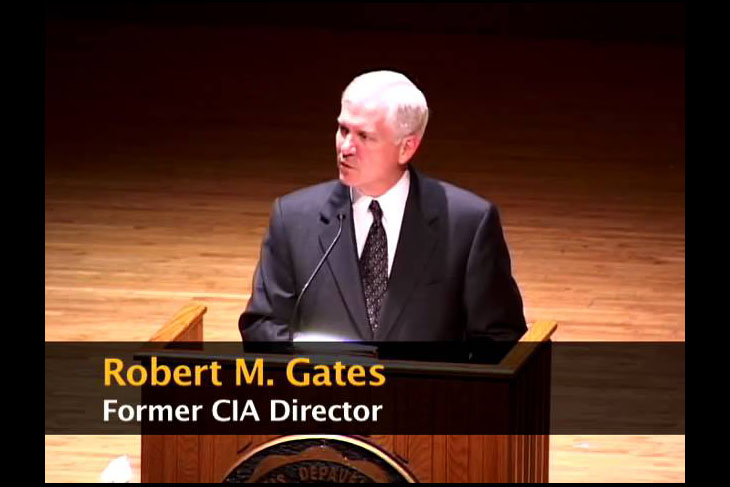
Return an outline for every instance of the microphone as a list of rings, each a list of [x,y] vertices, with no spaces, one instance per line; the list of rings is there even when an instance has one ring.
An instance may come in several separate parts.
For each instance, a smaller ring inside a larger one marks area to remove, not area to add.
[[[343,222],[345,215],[344,213],[338,213],[337,218],[339,222],[338,232],[320,260],[309,278],[302,288],[301,292],[300,292],[294,307],[292,313],[289,323],[289,341],[293,343],[294,328],[298,321],[298,316],[299,308],[302,298],[306,292],[314,278],[317,274],[331,252],[340,237],[342,232]]]

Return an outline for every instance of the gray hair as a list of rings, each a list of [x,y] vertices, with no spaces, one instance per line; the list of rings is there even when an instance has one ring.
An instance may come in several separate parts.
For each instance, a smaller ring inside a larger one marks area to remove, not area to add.
[[[421,91],[404,75],[393,71],[382,70],[365,73],[353,79],[342,94],[342,102],[349,101],[358,101],[383,104],[386,106],[386,119],[394,130],[396,143],[400,143],[405,136],[416,135],[421,139],[425,131],[428,120],[429,112],[425,97]]]

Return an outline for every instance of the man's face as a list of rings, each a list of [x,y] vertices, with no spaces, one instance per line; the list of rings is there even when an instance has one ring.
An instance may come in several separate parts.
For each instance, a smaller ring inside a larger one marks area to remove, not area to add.
[[[337,120],[336,148],[340,182],[344,184],[353,187],[370,196],[379,196],[395,184],[401,176],[407,160],[400,162],[403,158],[399,146],[395,144],[393,129],[387,124],[385,107],[372,105],[360,102],[343,101],[342,108]]]

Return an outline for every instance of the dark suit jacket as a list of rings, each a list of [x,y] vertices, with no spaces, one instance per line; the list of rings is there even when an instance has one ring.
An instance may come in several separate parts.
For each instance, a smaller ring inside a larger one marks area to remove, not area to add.
[[[337,214],[344,214],[342,236],[301,300],[297,331],[324,333],[356,340],[397,341],[447,341],[483,338],[495,340],[514,341],[526,330],[519,290],[511,275],[510,259],[496,207],[478,196],[449,184],[425,177],[411,168],[411,182],[397,248],[381,313],[380,325],[375,334],[370,331],[358,265],[349,189],[337,180],[306,188],[277,199],[273,206],[269,229],[262,246],[260,261],[255,273],[252,296],[238,323],[244,341],[288,340],[289,322],[297,296],[335,236],[339,225]]]

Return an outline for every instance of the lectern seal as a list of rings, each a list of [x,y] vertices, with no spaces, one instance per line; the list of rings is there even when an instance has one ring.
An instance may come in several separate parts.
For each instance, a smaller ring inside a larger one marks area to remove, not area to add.
[[[379,448],[361,439],[336,435],[297,435],[283,437],[264,444],[245,455],[225,477],[224,483],[378,483],[401,483],[416,482],[415,478],[393,457]]]

